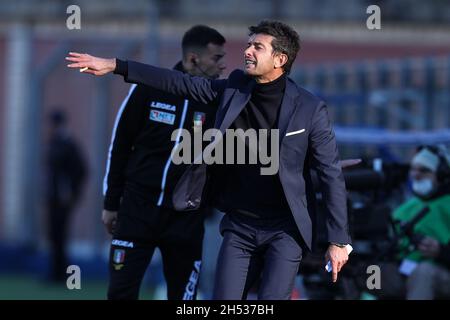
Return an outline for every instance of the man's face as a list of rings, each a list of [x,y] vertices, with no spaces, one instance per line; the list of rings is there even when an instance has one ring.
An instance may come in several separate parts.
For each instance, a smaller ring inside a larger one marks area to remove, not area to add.
[[[222,73],[226,68],[224,60],[225,53],[223,45],[218,45],[209,43],[206,48],[206,49],[197,54],[197,58],[191,73],[198,76],[206,77],[210,79],[215,79],[219,78]]]
[[[437,178],[436,173],[425,167],[419,165],[413,164],[415,165],[411,165],[410,172],[410,178],[414,180],[419,180],[430,179],[433,183],[435,186],[437,183]]]
[[[410,171],[410,176],[412,183],[412,189],[415,194],[420,197],[425,199],[430,197],[435,194],[438,189],[438,184],[437,177],[436,173],[433,172],[427,168],[416,164],[412,164]]]
[[[253,77],[255,77],[258,82],[266,82],[274,80],[283,72],[281,68],[275,68],[275,65],[280,61],[276,61],[279,57],[273,54],[273,48],[271,44],[275,37],[264,34],[254,34],[249,38],[246,50],[244,52],[245,63],[244,68],[245,73]]]

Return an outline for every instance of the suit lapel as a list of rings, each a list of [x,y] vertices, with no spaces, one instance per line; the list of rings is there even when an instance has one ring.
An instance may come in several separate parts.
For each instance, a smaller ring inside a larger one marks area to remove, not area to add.
[[[285,135],[289,124],[293,117],[292,116],[296,107],[296,99],[298,95],[298,91],[296,85],[289,79],[287,79],[286,88],[282,102],[280,112],[278,123],[278,127],[280,131],[280,142]],[[243,89],[236,92],[232,98],[230,107],[229,107],[219,128],[222,134],[228,129],[246,105],[251,97],[251,93],[256,82],[252,80]]]
[[[290,122],[293,118],[293,114],[295,110],[296,106],[296,101],[298,91],[295,85],[291,80],[287,79],[286,87],[285,91],[280,110],[278,124],[280,143],[285,136],[288,126]]]
[[[250,80],[247,86],[240,90],[236,92],[232,98],[230,106],[227,111],[221,124],[219,128],[223,135],[226,129],[228,129],[246,105],[251,97],[251,93],[255,84],[255,80]]]

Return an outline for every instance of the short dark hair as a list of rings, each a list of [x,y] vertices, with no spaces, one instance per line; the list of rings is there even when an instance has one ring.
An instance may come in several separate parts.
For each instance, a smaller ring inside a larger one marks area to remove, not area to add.
[[[282,53],[288,55],[288,60],[283,67],[283,69],[286,73],[290,72],[292,65],[296,58],[297,54],[300,49],[300,39],[298,33],[291,27],[281,22],[268,20],[263,20],[256,26],[250,26],[249,29],[250,33],[249,34],[250,36],[256,34],[264,34],[269,35],[275,37],[271,44],[273,48],[273,53]]]
[[[216,30],[210,27],[203,25],[196,25],[189,29],[184,35],[182,41],[182,46],[183,56],[187,55],[187,51],[193,48],[200,49],[205,49],[209,43],[217,45],[223,45],[226,41],[224,37]]]

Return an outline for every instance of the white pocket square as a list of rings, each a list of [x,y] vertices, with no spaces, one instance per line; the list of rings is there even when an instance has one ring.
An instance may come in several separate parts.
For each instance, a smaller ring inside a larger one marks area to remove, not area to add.
[[[290,132],[285,135],[287,136],[291,136],[297,134],[303,133],[305,130],[306,129],[301,129],[301,130]]]

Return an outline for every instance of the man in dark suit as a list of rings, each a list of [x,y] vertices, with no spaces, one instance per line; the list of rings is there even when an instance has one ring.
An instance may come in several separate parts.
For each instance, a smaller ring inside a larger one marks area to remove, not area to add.
[[[226,80],[208,80],[130,61],[98,58],[85,54],[71,53],[67,60],[74,62],[68,67],[77,68],[88,68],[85,72],[96,75],[103,75],[113,71],[124,76],[126,81],[144,84],[179,95],[185,95],[200,102],[218,105],[215,127],[223,133],[228,129],[253,129],[276,130],[279,135],[279,170],[276,175],[264,176],[260,174],[261,164],[227,165],[216,167],[212,174],[212,187],[215,204],[227,213],[221,222],[221,231],[224,237],[217,265],[214,299],[243,299],[254,282],[261,276],[258,294],[258,299],[289,299],[303,252],[311,248],[313,236],[314,212],[312,185],[309,172],[312,167],[317,170],[322,186],[322,192],[328,208],[327,227],[329,246],[325,258],[331,262],[333,283],[337,280],[337,274],[349,258],[345,246],[351,242],[348,230],[345,183],[339,163],[336,142],[325,104],[312,94],[299,87],[287,76],[300,48],[298,34],[290,27],[280,22],[264,21],[257,26],[250,27],[250,36],[245,54],[245,70],[234,70]],[[178,184],[173,201],[177,209],[192,210],[200,206],[207,177],[205,164],[195,164],[188,170]]]

